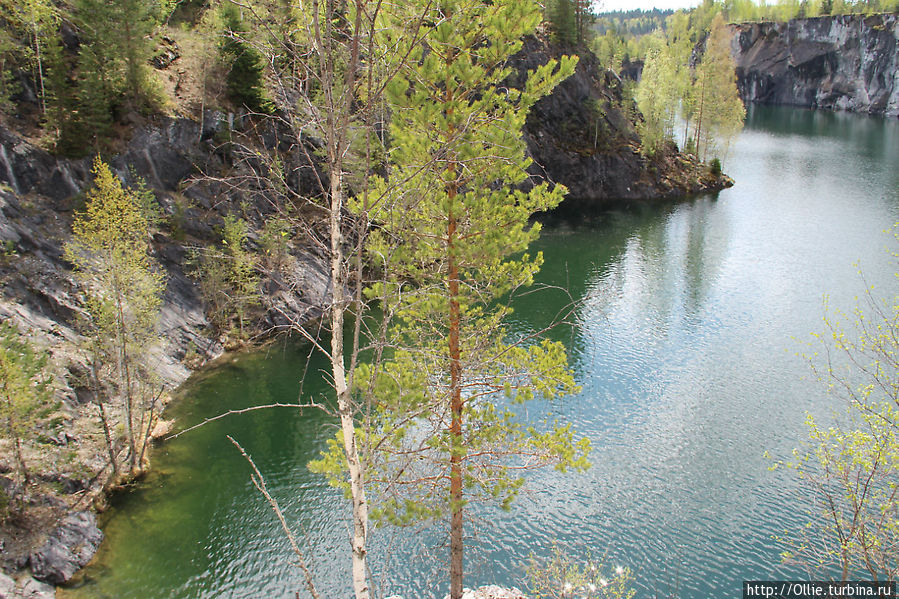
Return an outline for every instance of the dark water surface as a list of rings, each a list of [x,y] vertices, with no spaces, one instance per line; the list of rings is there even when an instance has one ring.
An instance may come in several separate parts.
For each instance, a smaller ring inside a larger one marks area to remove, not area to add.
[[[528,491],[509,514],[481,511],[473,525],[467,584],[522,583],[522,567],[529,554],[547,555],[553,540],[580,554],[605,555],[606,563],[627,565],[638,575],[639,596],[737,597],[741,581],[801,574],[779,566],[780,547],[771,537],[801,522],[801,503],[788,472],[769,471],[765,451],[782,458],[803,439],[805,412],[827,416],[831,404],[800,355],[812,331],[822,331],[822,296],[827,293],[833,306],[850,308],[863,288],[855,263],[884,296],[897,293],[886,230],[899,219],[899,121],[785,109],[754,109],[725,167],[738,185],[719,194],[670,205],[644,206],[586,217],[560,218],[547,225],[539,245],[546,257],[541,281],[566,287],[578,305],[578,326],[553,332],[568,343],[583,392],[547,408],[571,421],[594,442],[593,467],[583,476],[548,472],[531,477]],[[335,432],[331,421],[319,412],[280,409],[229,417],[165,444],[153,456],[154,469],[142,489],[118,500],[105,520],[106,540],[82,587],[64,593],[66,598],[292,598],[302,585],[276,520],[249,480],[249,467],[224,436],[232,434],[254,458],[308,550],[324,597],[349,597],[346,503],[304,466]],[[302,393],[309,398],[324,394],[321,359],[307,360],[308,348],[278,345],[263,352],[234,359],[192,379],[170,414],[186,426],[228,409],[297,398],[302,372],[308,372]],[[374,549],[392,559],[375,561],[376,575],[391,573],[385,590],[402,592],[407,599],[443,596],[441,531],[375,532]],[[525,297],[517,305],[515,327],[526,331],[544,325],[570,300],[564,294],[550,291]]]

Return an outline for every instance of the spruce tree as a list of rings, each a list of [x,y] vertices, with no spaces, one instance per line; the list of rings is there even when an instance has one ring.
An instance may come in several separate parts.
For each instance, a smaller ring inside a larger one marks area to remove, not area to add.
[[[109,135],[113,121],[124,112],[130,110],[145,111],[154,107],[160,102],[158,84],[153,80],[148,61],[153,51],[152,34],[157,24],[157,5],[149,0],[122,0],[115,2],[100,0],[74,0],[74,19],[83,34],[78,61],[77,109],[73,117],[74,123],[64,144],[69,149],[85,146],[85,141],[92,140],[95,145]]]
[[[238,8],[234,4],[227,3],[222,6],[222,18],[224,23],[223,40],[221,46],[221,51],[226,60],[230,62],[230,68],[226,77],[226,85],[229,98],[239,106],[244,106],[252,111],[270,113],[273,107],[265,92],[262,57],[260,53],[244,39],[248,30],[241,18]]]

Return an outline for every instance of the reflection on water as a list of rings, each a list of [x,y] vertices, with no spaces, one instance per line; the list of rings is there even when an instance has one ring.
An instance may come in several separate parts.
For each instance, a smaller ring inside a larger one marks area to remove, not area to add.
[[[899,218],[899,123],[856,116],[781,109],[755,109],[725,169],[738,181],[733,189],[673,205],[647,205],[549,223],[538,246],[546,253],[541,282],[567,291],[550,290],[518,299],[514,325],[519,331],[542,327],[573,301],[575,324],[551,332],[569,345],[583,393],[542,408],[572,421],[594,442],[593,467],[584,475],[538,474],[510,514],[478,510],[470,527],[469,584],[519,583],[528,554],[547,555],[554,540],[582,554],[605,555],[607,563],[627,564],[637,573],[641,597],[673,595],[694,598],[737,595],[742,580],[802,574],[782,569],[773,536],[800,522],[797,486],[785,473],[769,471],[764,451],[783,457],[803,439],[805,411],[826,415],[830,406],[799,355],[810,332],[820,329],[822,294],[828,293],[834,306],[850,306],[862,288],[854,263],[859,261],[869,280],[886,294],[896,292],[883,231]],[[348,546],[344,502],[303,466],[334,432],[333,422],[319,412],[286,410],[250,413],[219,422],[168,443],[154,455],[154,471],[144,489],[120,500],[106,521],[108,539],[84,586],[65,597],[292,597],[303,586],[273,516],[249,483],[247,466],[223,437],[231,432],[254,457],[310,552],[324,597],[348,597]],[[175,414],[186,425],[233,407],[295,399],[307,356],[296,348],[278,347],[263,354],[243,357],[193,381]],[[432,597],[444,589],[442,530],[374,533],[375,574],[387,590],[402,591],[406,597]],[[306,396],[324,393],[316,374],[327,365],[313,359],[304,388]]]

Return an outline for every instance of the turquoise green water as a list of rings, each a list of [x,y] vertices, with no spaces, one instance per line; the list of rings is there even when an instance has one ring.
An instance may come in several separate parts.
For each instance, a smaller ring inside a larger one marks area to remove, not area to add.
[[[644,205],[597,214],[553,218],[539,244],[546,257],[541,282],[565,287],[570,295],[549,291],[520,299],[514,325],[524,331],[544,325],[572,298],[576,303],[576,325],[556,329],[553,334],[568,343],[583,393],[548,408],[570,420],[594,442],[593,466],[585,475],[537,474],[511,513],[479,512],[472,521],[467,584],[520,583],[528,554],[546,554],[556,539],[575,552],[606,555],[606,562],[630,566],[638,577],[639,597],[670,596],[697,598],[738,596],[741,581],[802,574],[780,567],[775,534],[799,523],[803,495],[786,473],[769,471],[764,452],[783,457],[803,439],[805,411],[827,416],[830,403],[799,355],[810,332],[820,330],[824,292],[835,306],[850,307],[863,288],[854,265],[858,260],[869,281],[885,294],[897,293],[885,230],[899,219],[899,121],[783,109],[755,109],[725,168],[738,182],[731,190],[670,205]],[[232,434],[254,458],[305,546],[324,597],[349,597],[346,504],[304,467],[334,432],[334,423],[320,412],[279,409],[226,418],[163,445],[153,455],[154,470],[140,490],[118,499],[106,519],[107,540],[79,587],[64,594],[80,598],[292,598],[303,587],[275,518],[249,480],[249,467],[224,436]],[[298,398],[304,372],[303,397],[318,397],[325,392],[320,372],[326,365],[300,346],[277,345],[261,353],[237,358],[192,379],[171,414],[186,426],[229,409]],[[386,529],[373,534],[374,574],[380,589],[413,598],[442,596],[445,560],[441,529],[394,532]]]

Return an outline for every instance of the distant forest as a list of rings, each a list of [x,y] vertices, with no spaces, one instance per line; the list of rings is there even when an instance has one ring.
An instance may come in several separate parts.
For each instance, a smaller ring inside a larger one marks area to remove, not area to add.
[[[604,12],[597,14],[594,29],[597,35],[604,35],[608,30],[623,35],[641,36],[659,29],[665,30],[667,18],[675,12],[671,9],[654,9],[644,11],[640,9]]]

